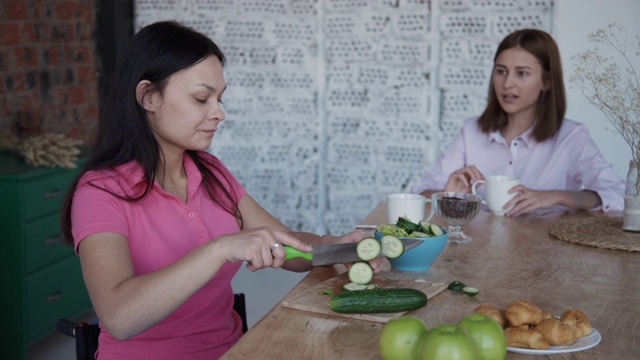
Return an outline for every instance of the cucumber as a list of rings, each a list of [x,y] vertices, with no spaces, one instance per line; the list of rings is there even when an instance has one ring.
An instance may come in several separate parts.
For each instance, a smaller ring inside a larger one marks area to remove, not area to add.
[[[354,282],[350,282],[344,285],[343,286],[343,290],[348,291],[370,290],[379,288],[379,285],[375,284],[368,284],[368,285],[353,283]]]
[[[368,286],[369,285],[364,284],[360,284],[352,282],[346,283],[348,284],[343,285],[343,290],[348,291],[354,291],[367,290]]]
[[[454,281],[450,283],[448,287],[449,290],[458,291],[458,292],[463,290],[464,286],[465,287],[467,286],[463,283],[459,281]]]
[[[349,268],[348,275],[350,281],[357,284],[362,284],[366,285],[370,283],[373,278],[374,273],[372,267],[368,263],[364,262],[356,262]]]
[[[428,221],[424,220],[423,220],[419,222],[419,231],[425,233],[430,233],[430,225],[431,225]]]
[[[331,298],[329,306],[332,311],[339,313],[391,313],[409,311],[417,309],[426,305],[427,301],[427,296],[422,292],[418,290],[409,288],[388,288],[384,289],[380,289],[344,292]]]
[[[427,233],[419,231],[415,231],[410,234],[410,237],[418,238],[422,238],[431,237],[431,235]]]
[[[389,258],[397,258],[401,256],[404,252],[404,245],[401,240],[394,236],[390,235],[384,235],[380,241],[383,255]]]
[[[444,232],[442,229],[442,228],[435,224],[430,224],[430,226],[429,228],[431,233],[435,236],[440,236],[444,234]]]
[[[465,286],[462,290],[464,293],[470,297],[474,297],[475,296],[479,293],[479,289],[474,287],[469,286]]]
[[[396,226],[404,230],[408,233],[419,230],[419,225],[414,223],[409,219],[407,217],[401,216],[403,217],[399,217],[396,223]]]
[[[371,237],[366,237],[358,242],[356,248],[356,252],[359,258],[364,261],[368,261],[376,258],[380,255],[381,251],[381,244],[375,238]]]

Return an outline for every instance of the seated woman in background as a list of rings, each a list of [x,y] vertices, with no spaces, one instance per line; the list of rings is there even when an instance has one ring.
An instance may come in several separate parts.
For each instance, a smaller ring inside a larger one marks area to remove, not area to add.
[[[131,40],[112,85],[112,89],[102,117],[91,157],[72,186],[64,204],[62,226],[68,242],[74,245],[81,261],[83,276],[100,324],[100,332],[97,359],[217,359],[241,337],[241,319],[232,309],[234,296],[230,281],[245,261],[251,271],[269,267],[308,272],[313,265],[301,258],[285,260],[284,244],[305,251],[311,251],[310,243],[358,242],[368,234],[362,231],[355,231],[339,237],[293,232],[260,206],[218,158],[206,152],[225,114],[221,108],[223,94],[227,86],[223,74],[224,56],[217,46],[206,36],[174,22],[159,22],[141,29]],[[381,258],[371,262],[373,269],[382,268]]]
[[[520,178],[520,184],[510,189],[511,193],[519,192],[504,208],[514,207],[505,214],[512,217],[527,213],[540,213],[571,209],[618,211],[623,209],[624,182],[603,157],[584,125],[565,118],[566,102],[560,56],[556,43],[548,33],[533,28],[512,32],[501,42],[495,54],[487,107],[479,118],[466,119],[461,132],[434,163],[425,170],[422,179],[412,187],[412,192],[427,196],[440,191],[471,192],[472,184],[486,176],[507,175]]]

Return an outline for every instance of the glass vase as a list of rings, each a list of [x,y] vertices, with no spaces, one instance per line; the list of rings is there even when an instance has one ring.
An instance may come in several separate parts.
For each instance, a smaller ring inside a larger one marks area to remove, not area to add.
[[[623,230],[628,231],[640,232],[640,178],[639,176],[640,168],[635,160],[630,160],[629,169],[626,180],[626,188],[624,202]]]

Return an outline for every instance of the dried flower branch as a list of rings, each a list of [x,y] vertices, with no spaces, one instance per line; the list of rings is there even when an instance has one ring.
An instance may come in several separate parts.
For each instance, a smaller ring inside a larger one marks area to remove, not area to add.
[[[9,151],[24,158],[26,163],[35,166],[76,168],[76,162],[81,151],[78,147],[83,141],[70,138],[62,134],[52,133],[30,136],[24,139],[21,139],[15,135],[7,131],[0,131],[0,151]]]
[[[25,158],[26,163],[36,166],[76,168],[76,162],[81,151],[77,147],[83,141],[70,138],[62,134],[52,133],[48,133],[40,135],[31,136],[23,140],[18,149],[19,153]]]
[[[588,40],[595,44],[595,48],[587,50],[572,57],[576,63],[569,81],[577,85],[588,102],[600,109],[610,123],[631,148],[632,159],[640,169],[640,82],[636,71],[630,59],[633,54],[628,53],[629,42],[626,30],[619,25],[614,23],[589,35]],[[621,65],[612,57],[605,57],[598,52],[600,45],[613,49],[618,53]],[[636,36],[637,46],[636,56],[640,55],[640,36]],[[636,186],[636,193],[640,193],[640,182]]]

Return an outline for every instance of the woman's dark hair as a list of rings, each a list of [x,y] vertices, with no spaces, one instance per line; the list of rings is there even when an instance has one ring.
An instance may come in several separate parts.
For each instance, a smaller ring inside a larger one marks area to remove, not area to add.
[[[153,186],[157,170],[162,162],[162,156],[160,147],[149,124],[145,109],[136,100],[136,85],[144,79],[152,83],[155,91],[162,93],[170,76],[197,63],[210,56],[216,56],[224,66],[225,59],[223,53],[213,41],[204,35],[190,28],[173,21],[162,21],[146,26],[133,36],[124,54],[114,77],[108,98],[101,114],[96,140],[89,158],[78,176],[71,185],[62,207],[62,230],[68,244],[73,245],[71,210],[74,194],[80,178],[88,171],[110,169],[133,160],[137,161],[142,168],[147,182],[146,187],[141,194],[119,194],[103,189],[120,198],[129,201],[139,201],[147,195]],[[232,214],[242,223],[242,217],[233,196],[211,170],[216,165],[205,157],[201,157],[197,151],[187,150],[188,155],[192,158],[202,175],[206,189],[210,197],[226,211]]]
[[[561,127],[566,111],[566,99],[560,55],[556,42],[548,33],[535,29],[522,29],[514,32],[505,37],[498,47],[494,58],[494,62],[503,51],[518,47],[532,54],[539,62],[544,71],[543,79],[548,85],[548,89],[540,94],[535,114],[536,118],[532,134],[533,138],[539,142],[552,138]],[[507,126],[508,116],[499,104],[494,88],[493,75],[489,87],[488,104],[478,121],[481,129],[485,133],[502,130]]]

